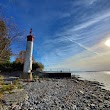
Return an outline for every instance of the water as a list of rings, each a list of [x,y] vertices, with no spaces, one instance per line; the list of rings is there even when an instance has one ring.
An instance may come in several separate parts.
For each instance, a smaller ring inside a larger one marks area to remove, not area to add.
[[[104,87],[102,87],[108,90],[110,90],[110,71],[103,71],[101,72],[72,72],[72,75],[77,75],[83,79],[89,80],[92,81],[97,81],[104,84]]]

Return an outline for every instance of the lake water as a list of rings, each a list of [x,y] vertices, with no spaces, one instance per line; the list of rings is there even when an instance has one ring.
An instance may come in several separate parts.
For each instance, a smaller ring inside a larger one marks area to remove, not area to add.
[[[100,72],[72,72],[72,75],[77,75],[83,79],[84,79],[92,81],[97,81],[104,84],[105,87],[104,88],[108,90],[110,90],[110,71],[104,71]]]

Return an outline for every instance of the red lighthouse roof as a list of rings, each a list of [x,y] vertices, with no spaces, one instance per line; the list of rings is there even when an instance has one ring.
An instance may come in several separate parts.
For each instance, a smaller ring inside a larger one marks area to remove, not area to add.
[[[34,39],[33,35],[32,34],[32,27],[30,30],[30,35],[27,36],[27,41],[33,41]]]

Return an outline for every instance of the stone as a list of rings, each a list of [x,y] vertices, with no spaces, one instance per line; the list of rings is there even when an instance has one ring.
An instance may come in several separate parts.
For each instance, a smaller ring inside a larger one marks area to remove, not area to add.
[[[85,106],[83,110],[90,110],[86,107]]]
[[[5,91],[4,94],[9,94],[9,92],[7,91]]]
[[[97,108],[96,107],[96,105],[94,104],[90,104],[90,108],[93,109]]]
[[[75,110],[77,110],[77,106],[76,105],[72,105],[72,109]]]
[[[20,94],[16,92],[12,95],[10,96],[14,96],[14,99],[17,103],[16,104],[16,109],[20,107],[25,110],[63,110],[99,110],[97,109],[104,110],[109,110],[110,105],[109,100],[110,99],[104,97],[108,97],[109,92],[105,90],[101,92],[101,88],[98,88],[97,85],[93,85],[90,83],[92,82],[76,80],[79,82],[77,83],[75,83],[75,82],[68,79],[49,79],[49,81],[40,79],[41,81],[41,83],[37,82],[31,82],[27,83],[27,81],[24,85],[24,88],[26,92],[24,92],[24,90],[20,92]],[[5,94],[7,98],[7,102],[9,102],[9,98],[13,98],[8,96],[8,94]],[[26,94],[28,98],[25,100],[23,95]],[[20,100],[17,101],[17,95],[19,96],[18,99],[20,99]],[[13,103],[13,100],[11,100],[12,102],[10,103]],[[20,98],[24,99],[22,100]],[[104,95],[101,95],[102,94]]]
[[[84,92],[80,90],[79,92],[82,94],[84,94]]]

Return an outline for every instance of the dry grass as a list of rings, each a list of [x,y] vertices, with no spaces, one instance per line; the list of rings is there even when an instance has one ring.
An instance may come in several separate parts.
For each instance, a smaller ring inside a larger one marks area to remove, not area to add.
[[[11,91],[16,87],[12,84],[7,84],[9,85],[3,85],[0,92],[3,93],[6,91],[10,92]]]
[[[3,95],[4,94],[0,93],[0,101],[2,99]]]
[[[0,84],[1,86],[4,82],[4,76],[0,75]]]
[[[4,93],[7,92],[11,93],[12,90],[16,88],[19,89],[23,88],[21,87],[23,86],[19,83],[19,79],[16,80],[12,83],[14,84],[7,84],[9,85],[4,84],[4,77],[0,75],[0,100],[2,100],[3,96]]]

